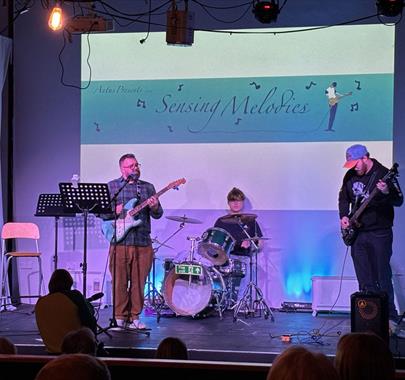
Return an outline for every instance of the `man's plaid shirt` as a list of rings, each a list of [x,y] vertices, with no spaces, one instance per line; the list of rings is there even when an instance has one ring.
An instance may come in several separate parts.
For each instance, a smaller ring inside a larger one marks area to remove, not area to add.
[[[147,206],[136,215],[135,216],[136,219],[141,219],[142,223],[136,227],[131,229],[124,239],[116,245],[124,245],[147,246],[151,244],[150,231],[151,233],[151,223],[150,218],[159,219],[163,214],[163,210],[159,202],[158,210],[154,212]],[[156,193],[154,186],[150,183],[140,180],[135,183],[128,183],[118,196],[117,200],[117,204],[125,204],[129,201],[134,198],[137,200],[132,207],[133,207],[141,203]],[[125,181],[123,177],[113,180],[108,183],[109,190],[112,198],[116,192],[124,185]]]

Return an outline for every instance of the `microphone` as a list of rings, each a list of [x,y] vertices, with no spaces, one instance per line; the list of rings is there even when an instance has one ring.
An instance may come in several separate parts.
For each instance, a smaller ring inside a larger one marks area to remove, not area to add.
[[[80,178],[78,174],[73,174],[71,180],[72,186],[74,189],[78,189],[78,185]]]
[[[99,292],[92,295],[92,296],[86,299],[86,301],[91,302],[95,301],[102,298],[104,295],[104,293],[103,292]]]
[[[139,178],[139,174],[136,172],[134,172],[130,174],[127,177],[127,181],[137,181]]]

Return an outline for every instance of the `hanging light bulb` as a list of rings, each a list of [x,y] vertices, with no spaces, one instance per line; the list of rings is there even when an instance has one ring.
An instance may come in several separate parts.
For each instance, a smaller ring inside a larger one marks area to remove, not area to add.
[[[58,4],[56,4],[51,11],[48,23],[49,28],[50,28],[55,31],[62,29],[63,26],[62,9]]]

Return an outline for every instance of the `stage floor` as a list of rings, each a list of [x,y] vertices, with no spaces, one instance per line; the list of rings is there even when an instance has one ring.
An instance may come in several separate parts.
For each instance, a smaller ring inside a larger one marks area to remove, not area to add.
[[[199,360],[268,363],[272,362],[275,356],[293,344],[300,344],[330,356],[335,356],[336,346],[340,336],[350,331],[350,315],[346,313],[320,313],[315,317],[309,312],[288,312],[274,311],[274,322],[261,316],[246,318],[241,314],[235,323],[232,311],[225,312],[222,321],[217,314],[201,319],[186,317],[163,316],[158,320],[152,309],[146,309],[142,319],[150,328],[150,336],[127,330],[116,331],[108,330],[110,337],[105,333],[99,334],[99,340],[103,341],[108,352],[115,357],[153,358],[159,342],[167,336],[179,337],[185,342],[189,350],[190,359]],[[37,329],[32,305],[20,305],[15,312],[0,312],[0,335],[7,337],[17,345],[20,354],[47,354]],[[405,339],[391,338],[390,347],[397,360],[397,369],[404,369]],[[112,308],[99,309],[99,318],[98,322],[101,327],[109,327]],[[291,343],[286,343],[281,341],[281,335],[291,335]]]

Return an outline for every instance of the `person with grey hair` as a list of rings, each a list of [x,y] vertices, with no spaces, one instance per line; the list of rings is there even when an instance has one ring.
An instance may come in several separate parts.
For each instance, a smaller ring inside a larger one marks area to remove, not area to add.
[[[66,334],[63,339],[61,347],[62,353],[66,354],[81,353],[96,356],[97,348],[97,343],[96,338],[93,332],[87,327],[82,327],[81,329],[72,331]]]
[[[71,380],[75,378],[82,380],[110,380],[111,376],[108,368],[104,362],[92,356],[83,354],[68,354],[66,355],[62,355],[50,361],[40,370],[34,380]]]

